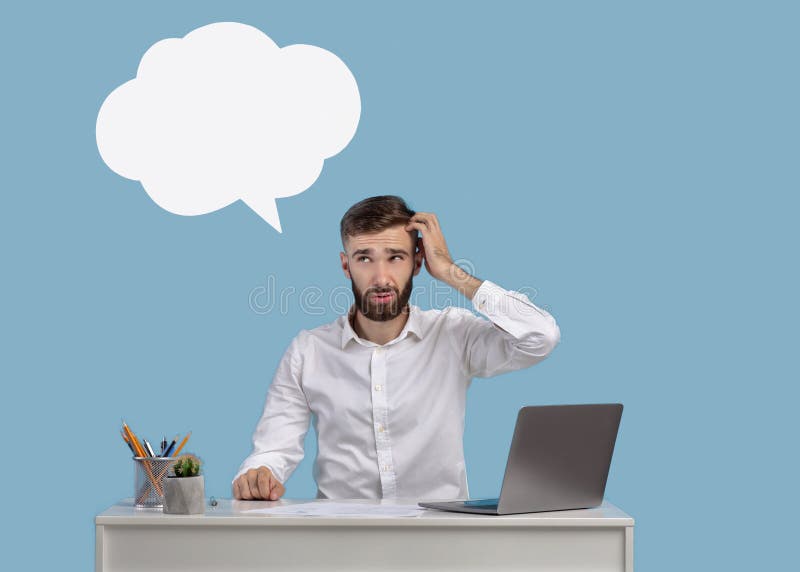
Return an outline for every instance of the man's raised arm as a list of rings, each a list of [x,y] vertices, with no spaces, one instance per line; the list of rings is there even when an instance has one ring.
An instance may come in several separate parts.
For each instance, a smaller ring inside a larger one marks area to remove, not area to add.
[[[406,231],[418,230],[421,236],[417,244],[424,257],[426,269],[431,276],[448,284],[470,299],[477,310],[488,317],[489,321],[478,318],[467,310],[455,309],[459,317],[451,337],[462,356],[465,370],[470,377],[487,377],[530,366],[544,359],[560,341],[560,330],[555,320],[549,313],[533,304],[524,294],[506,290],[491,282],[474,277],[456,265],[450,255],[437,216],[432,213],[416,213],[409,221]]]

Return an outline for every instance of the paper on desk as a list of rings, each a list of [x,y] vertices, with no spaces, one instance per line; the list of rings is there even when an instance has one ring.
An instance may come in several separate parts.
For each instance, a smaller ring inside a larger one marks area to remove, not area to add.
[[[242,512],[257,514],[286,515],[321,516],[366,516],[389,517],[416,517],[425,509],[416,505],[384,504],[386,505],[327,502],[312,502],[308,503],[289,504],[276,507],[246,510]]]

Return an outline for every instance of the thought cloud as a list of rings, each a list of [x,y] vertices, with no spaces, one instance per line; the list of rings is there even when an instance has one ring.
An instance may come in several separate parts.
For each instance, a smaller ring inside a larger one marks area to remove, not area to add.
[[[213,212],[240,199],[277,230],[282,233],[276,199],[295,195],[309,188],[319,177],[325,160],[343,150],[354,136],[360,118],[361,104],[357,83],[347,66],[333,53],[312,45],[296,44],[280,48],[261,30],[241,23],[225,22],[199,27],[182,38],[163,39],[149,48],[140,61],[135,78],[119,86],[104,101],[97,116],[96,137],[100,155],[109,168],[125,178],[140,181],[147,194],[160,206],[171,213],[190,216]]]

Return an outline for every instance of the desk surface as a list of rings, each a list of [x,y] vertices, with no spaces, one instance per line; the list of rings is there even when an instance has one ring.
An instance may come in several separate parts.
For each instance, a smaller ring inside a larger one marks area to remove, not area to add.
[[[416,499],[330,501],[318,499],[281,499],[277,501],[243,501],[219,498],[217,507],[206,506],[205,515],[166,515],[159,509],[145,509],[135,507],[132,498],[121,501],[95,517],[96,525],[130,525],[235,526],[350,526],[364,526],[366,520],[370,526],[459,526],[538,527],[632,527],[635,520],[612,504],[605,501],[598,508],[498,516],[447,512],[431,509],[424,510],[416,517],[349,516],[331,517],[291,515],[247,514],[246,510],[312,502],[349,502],[363,504],[417,504]]]

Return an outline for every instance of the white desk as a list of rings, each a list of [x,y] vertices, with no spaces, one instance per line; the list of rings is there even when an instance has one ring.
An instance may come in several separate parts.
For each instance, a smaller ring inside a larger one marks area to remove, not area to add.
[[[283,499],[271,502],[220,499],[217,507],[207,506],[205,515],[165,515],[158,509],[137,509],[129,498],[96,516],[96,570],[100,572],[174,570],[217,571],[254,570],[334,570],[338,571],[373,570],[471,570],[633,571],[633,518],[609,503],[593,509],[505,516],[473,515],[426,510],[418,517],[316,517],[243,514],[242,510],[309,501]],[[397,504],[416,504],[416,499],[396,499]],[[363,503],[385,503],[393,501],[349,501]]]

